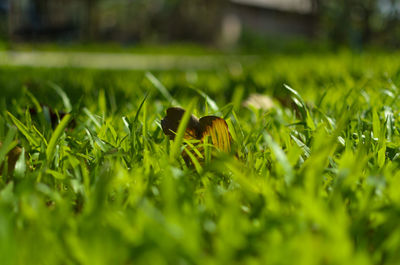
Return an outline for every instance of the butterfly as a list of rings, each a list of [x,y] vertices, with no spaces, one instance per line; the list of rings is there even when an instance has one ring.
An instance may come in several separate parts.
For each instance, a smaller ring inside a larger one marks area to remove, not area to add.
[[[231,150],[232,138],[226,121],[222,118],[215,116],[204,116],[199,119],[195,116],[191,114],[186,128],[184,137],[186,144],[185,150],[182,154],[186,164],[192,164],[192,159],[188,152],[192,152],[199,161],[203,160],[204,156],[204,145],[201,143],[211,143],[216,151],[225,152],[230,152]],[[171,107],[166,110],[167,115],[161,120],[161,124],[164,134],[168,136],[170,140],[174,139],[181,120],[185,112],[184,109],[177,107]]]

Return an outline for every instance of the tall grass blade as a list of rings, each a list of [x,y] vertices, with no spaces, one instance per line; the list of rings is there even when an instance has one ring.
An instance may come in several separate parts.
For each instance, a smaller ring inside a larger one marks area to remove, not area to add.
[[[205,99],[209,107],[215,112],[219,112],[219,108],[215,101],[210,98],[207,94],[200,90],[196,88],[191,88],[195,91]]]
[[[139,115],[143,106],[149,95],[149,92],[146,92],[144,99],[142,100],[137,111],[136,112],[134,120],[134,124],[135,123],[138,121]]]
[[[83,109],[83,110],[90,119],[96,126],[96,127],[100,128],[101,126],[100,122],[97,119],[86,107],[84,108]]]
[[[152,73],[148,72],[146,72],[145,76],[157,89],[172,105],[176,105],[178,104],[176,100],[174,99],[166,88]]]
[[[281,165],[285,172],[285,176],[284,176],[286,184],[290,186],[294,179],[294,174],[293,169],[284,152],[280,147],[272,138],[268,133],[264,133],[263,135],[265,141],[271,149],[275,156],[278,163]]]
[[[174,140],[171,149],[170,154],[170,158],[171,160],[175,160],[178,155],[179,155],[184,138],[185,132],[191,115],[195,105],[196,100],[195,99],[191,101],[191,102],[187,108],[181,120]]]
[[[14,173],[15,177],[20,178],[24,177],[26,170],[27,165],[26,164],[25,154],[25,150],[26,149],[22,148],[21,153],[15,165],[15,168]]]
[[[32,135],[29,131],[27,127],[14,116],[9,112],[7,112],[8,115],[11,119],[14,124],[18,129],[27,139],[31,144],[35,146],[39,146],[40,145],[39,140],[38,140],[34,137]]]
[[[17,141],[13,141],[14,138],[17,132],[17,130],[13,127],[11,127],[3,140],[3,142],[0,142],[0,165],[2,164],[8,152],[12,150],[17,144]]]
[[[62,119],[56,128],[51,137],[46,150],[46,157],[49,162],[52,158],[53,158],[55,150],[56,145],[58,140],[64,132],[72,118],[71,114],[66,114]]]
[[[66,112],[68,112],[72,111],[72,106],[69,98],[62,88],[56,84],[52,82],[49,82],[49,84],[56,92],[61,98],[65,107]]]

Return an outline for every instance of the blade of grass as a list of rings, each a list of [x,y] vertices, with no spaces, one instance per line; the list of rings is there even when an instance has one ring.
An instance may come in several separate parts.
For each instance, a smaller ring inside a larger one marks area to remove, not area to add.
[[[285,173],[285,176],[284,176],[286,184],[289,185],[293,182],[294,178],[294,174],[293,169],[288,160],[286,155],[279,145],[276,143],[268,133],[264,133],[263,136],[265,141],[271,149],[274,154],[277,161],[282,167]]]
[[[215,101],[210,98],[207,94],[200,90],[196,88],[192,88],[194,87],[190,88],[195,91],[205,99],[208,105],[214,112],[219,112],[219,108]]]
[[[22,178],[24,175],[26,171],[26,163],[25,154],[25,150],[23,147],[21,150],[21,153],[15,165],[15,169],[14,173],[15,177],[20,178]]]
[[[195,100],[196,99],[192,100],[185,112],[181,120],[174,140],[171,149],[170,158],[171,160],[175,160],[178,155],[179,155],[184,138],[185,133],[187,125],[189,121],[190,117],[195,105]]]
[[[11,119],[14,124],[18,129],[27,139],[31,144],[35,146],[39,146],[40,145],[38,140],[33,137],[32,136],[27,127],[14,116],[9,112],[7,112],[8,115]]]
[[[90,119],[90,120],[94,121],[93,122],[96,126],[96,127],[100,128],[101,126],[101,124],[99,122],[89,110],[85,107],[84,109],[83,107],[83,110]]]
[[[66,178],[67,177],[63,174],[54,170],[47,169],[46,172],[48,174],[52,176],[56,179],[62,180]]]
[[[7,132],[6,136],[3,141],[4,142],[0,142],[0,165],[2,164],[4,159],[9,151],[13,149],[17,144],[17,141],[13,141],[13,139],[16,134],[17,130],[13,127],[11,127],[11,129]]]
[[[61,98],[66,109],[66,112],[70,112],[72,110],[72,106],[71,105],[70,100],[67,95],[61,87],[56,84],[52,82],[49,82],[49,84],[57,93]]]
[[[198,160],[194,154],[189,150],[186,148],[185,147],[184,151],[189,157],[193,164],[197,172],[198,173],[200,174],[203,170],[203,169],[200,164]]]
[[[57,141],[61,136],[70,121],[71,121],[72,117],[70,114],[66,114],[60,122],[53,133],[51,137],[48,145],[46,151],[46,158],[50,161],[54,155],[54,153]]]
[[[304,120],[305,120],[306,125],[312,130],[315,130],[316,128],[313,120],[305,102],[299,93],[288,85],[284,84],[284,87],[288,90],[294,95],[293,100],[299,108]]]
[[[106,97],[104,89],[100,89],[98,92],[98,105],[102,115],[105,116],[107,109]]]
[[[373,132],[374,138],[380,138],[380,123],[379,116],[376,109],[374,108],[372,111],[372,118]]]
[[[38,113],[41,113],[42,112],[42,108],[39,102],[33,94],[25,87],[24,88],[24,93],[28,94],[27,95],[31,100],[34,105],[36,110],[37,110]]]
[[[143,106],[149,95],[149,92],[146,93],[144,98],[139,106],[139,107],[135,115],[134,122],[135,124],[138,121],[139,115]]]
[[[151,73],[150,72],[146,72],[145,76],[169,102],[174,105],[177,105],[178,103],[171,95],[164,85]]]

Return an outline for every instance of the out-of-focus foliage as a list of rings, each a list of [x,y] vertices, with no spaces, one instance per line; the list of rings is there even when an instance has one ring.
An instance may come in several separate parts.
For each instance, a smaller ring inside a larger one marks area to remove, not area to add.
[[[34,0],[30,1],[20,1],[10,2],[11,8],[8,8],[10,33],[17,39],[28,40],[55,39],[67,41],[74,40],[92,41],[96,40],[109,41],[115,40],[126,43],[176,41],[182,40],[212,43],[219,30],[220,21],[227,0],[191,0],[187,1],[175,0],[76,0],[65,1],[59,0],[52,1],[46,0]]]
[[[359,48],[366,44],[370,44],[384,46],[393,46],[398,47],[400,44],[400,0],[337,0],[333,1],[329,0],[315,0],[318,4],[318,12],[320,31],[321,35],[333,42],[339,44],[349,44],[354,48]]]
[[[9,40],[57,40],[62,42],[75,41],[116,41],[126,44],[151,43],[161,43],[185,41],[212,44],[221,44],[223,29],[223,20],[229,15],[238,16],[238,35],[240,35],[240,29],[244,46],[261,47],[266,43],[252,43],[258,38],[250,38],[252,29],[260,36],[268,35],[268,28],[277,28],[284,20],[296,27],[296,20],[293,20],[293,11],[281,12],[274,18],[275,11],[273,4],[268,10],[261,6],[236,5],[228,0],[112,0],[72,0],[68,1],[56,0],[9,1],[5,0],[0,0],[0,33],[3,40],[8,33]],[[322,41],[336,44],[349,45],[353,48],[360,48],[366,45],[374,45],[398,47],[400,43],[400,0],[312,0],[314,13],[299,15],[297,18],[300,25],[303,17],[308,17],[308,27],[313,28],[312,32],[318,32],[313,37],[315,41]],[[270,20],[263,21],[263,15],[269,16]],[[248,16],[240,16],[239,8]],[[273,41],[275,36],[269,36]],[[247,28],[247,24],[254,25]],[[304,32],[300,34],[309,36]]]

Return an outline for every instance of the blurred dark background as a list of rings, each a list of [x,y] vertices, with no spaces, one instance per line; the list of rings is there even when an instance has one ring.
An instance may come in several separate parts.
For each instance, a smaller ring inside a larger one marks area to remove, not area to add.
[[[400,46],[400,0],[12,0],[0,0],[0,38],[4,43],[47,42],[69,43],[114,42],[131,45],[146,43],[155,43],[162,44],[178,42],[198,43],[223,48],[242,46],[252,48],[256,48],[271,40],[302,40],[328,44],[334,46],[348,46],[357,49],[367,46],[392,47],[396,48]]]

